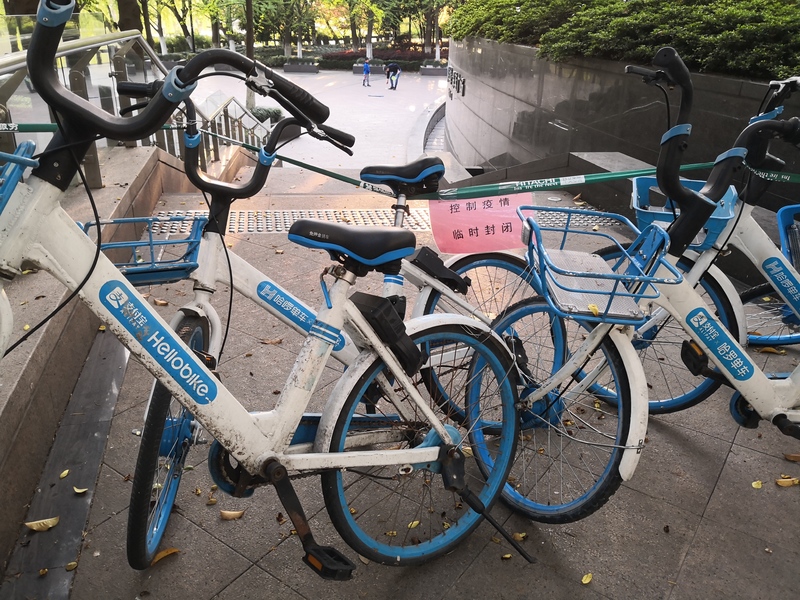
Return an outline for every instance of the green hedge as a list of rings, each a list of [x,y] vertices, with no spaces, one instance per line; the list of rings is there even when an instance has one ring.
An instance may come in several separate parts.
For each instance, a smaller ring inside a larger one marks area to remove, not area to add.
[[[456,39],[471,36],[485,37],[503,42],[539,46],[542,56],[557,61],[576,56],[592,57],[649,63],[658,48],[669,45],[675,47],[691,70],[767,79],[797,75],[800,71],[800,10],[795,0],[604,0],[529,0],[522,2],[502,0],[488,4],[483,0],[467,0],[452,16],[446,33]]]

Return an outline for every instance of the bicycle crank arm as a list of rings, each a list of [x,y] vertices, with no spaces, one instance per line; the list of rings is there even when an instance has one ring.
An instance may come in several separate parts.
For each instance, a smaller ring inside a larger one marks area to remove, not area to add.
[[[267,463],[264,469],[264,476],[272,484],[294,527],[305,551],[303,561],[322,578],[332,580],[343,581],[351,579],[355,566],[349,559],[334,548],[329,546],[321,546],[316,543],[298,497],[289,478],[285,467],[277,461],[272,460]]]
[[[444,480],[445,488],[449,491],[456,492],[471,509],[485,518],[487,522],[495,528],[527,562],[532,564],[537,562],[513,537],[505,528],[493,518],[480,499],[468,487],[465,481],[464,454],[455,446],[441,446],[440,453],[441,473]]]

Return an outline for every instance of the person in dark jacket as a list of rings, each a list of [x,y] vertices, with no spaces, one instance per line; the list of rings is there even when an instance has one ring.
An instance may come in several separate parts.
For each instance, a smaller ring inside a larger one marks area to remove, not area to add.
[[[396,90],[398,81],[401,73],[402,72],[399,66],[395,63],[389,63],[386,67],[386,72],[387,82],[392,90]]]

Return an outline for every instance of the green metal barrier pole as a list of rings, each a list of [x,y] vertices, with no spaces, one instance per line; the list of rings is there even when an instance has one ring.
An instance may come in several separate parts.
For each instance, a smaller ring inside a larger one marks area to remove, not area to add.
[[[540,191],[551,191],[573,186],[600,183],[656,174],[655,168],[605,173],[498,183],[441,190],[436,193],[417,196],[413,199],[446,200],[455,200]],[[362,189],[389,196],[394,196],[390,191],[374,185],[281,155],[275,155],[279,160],[301,167]],[[55,132],[57,125],[50,124],[6,124],[6,131],[17,131],[22,133],[45,132]],[[689,164],[681,167],[680,171],[689,171],[713,168],[714,162]],[[208,131],[210,135],[241,144],[245,148],[257,153],[260,149],[249,144],[239,142]],[[792,181],[792,174],[776,174],[780,181]],[[770,172],[756,171],[757,175],[769,178]],[[165,124],[161,129],[179,129],[183,128]]]

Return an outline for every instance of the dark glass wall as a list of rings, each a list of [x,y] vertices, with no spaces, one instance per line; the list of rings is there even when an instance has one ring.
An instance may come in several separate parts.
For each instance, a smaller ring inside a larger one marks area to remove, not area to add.
[[[658,155],[659,141],[666,128],[665,98],[657,88],[643,84],[640,77],[624,74],[625,63],[582,59],[559,64],[538,59],[534,48],[503,44],[481,39],[468,39],[450,44],[449,92],[446,109],[446,135],[452,151],[462,165],[499,169],[576,152],[621,152],[654,165]],[[693,128],[686,162],[708,162],[730,147],[750,116],[755,115],[766,90],[766,83],[693,73],[695,96],[692,118]],[[773,152],[787,161],[785,172],[798,172],[800,165],[797,149],[775,144]],[[771,205],[785,204],[794,192],[788,184],[774,184]],[[788,101],[785,116],[800,114],[800,96]],[[669,94],[671,103],[678,103],[678,91]],[[677,112],[677,104],[672,105],[673,120]]]

